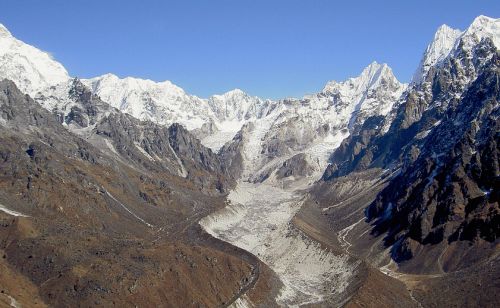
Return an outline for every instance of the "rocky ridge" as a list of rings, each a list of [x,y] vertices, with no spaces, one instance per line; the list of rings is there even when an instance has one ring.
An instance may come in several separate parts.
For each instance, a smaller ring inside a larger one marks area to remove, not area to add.
[[[498,20],[481,16],[477,18],[466,31],[459,33],[444,27],[440,28],[425,54],[422,63],[429,63],[422,77],[415,79],[399,104],[391,111],[393,118],[367,118],[359,133],[348,137],[332,156],[331,163],[322,177],[324,181],[330,182],[353,173],[378,168],[392,170],[394,176],[388,180],[388,185],[366,209],[366,217],[374,224],[373,235],[384,235],[386,245],[392,248],[392,258],[399,262],[412,259],[407,265],[434,258],[427,253],[439,243],[441,252],[456,249],[454,241],[463,240],[482,245],[482,240],[495,246],[498,236],[498,202],[495,195],[497,188],[498,96]],[[476,250],[469,248],[457,253],[441,266],[439,270],[452,271],[475,262],[482,257],[469,255]],[[435,267],[426,267],[429,272],[435,271]],[[488,258],[487,252],[482,258]]]

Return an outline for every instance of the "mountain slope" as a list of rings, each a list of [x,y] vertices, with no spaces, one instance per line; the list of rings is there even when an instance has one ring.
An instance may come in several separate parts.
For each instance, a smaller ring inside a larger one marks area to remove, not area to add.
[[[500,54],[496,53],[487,67],[470,86],[457,106],[449,106],[440,123],[428,133],[423,144],[413,150],[418,157],[405,164],[400,173],[378,197],[374,204],[366,210],[369,219],[378,218],[376,232],[389,231],[388,244],[398,242],[393,253],[396,260],[408,258],[414,254],[415,247],[410,242],[415,241],[421,244],[434,244],[447,240],[449,244],[457,240],[472,240],[480,239],[494,243],[500,236],[500,215],[497,177],[500,173],[498,151],[500,121],[498,122],[500,93],[499,75],[500,71]],[[453,269],[455,265],[447,265],[447,270]]]
[[[59,118],[19,91],[13,82],[5,80],[0,82],[0,250],[2,254],[2,291],[27,306],[33,305],[26,296],[19,298],[16,281],[29,281],[31,290],[39,295],[38,303],[53,306],[97,305],[152,306],[162,305],[185,306],[194,302],[207,306],[218,306],[229,301],[252,276],[256,261],[244,253],[206,239],[198,232],[195,224],[199,218],[221,206],[223,201],[220,197],[211,197],[206,193],[220,194],[216,187],[205,187],[202,194],[199,184],[170,172],[165,166],[169,161],[168,154],[157,149],[173,138],[190,140],[186,133],[175,133],[152,123],[140,123],[151,131],[144,129],[144,139],[152,143],[142,145],[157,156],[159,162],[144,163],[148,160],[142,152],[131,154],[130,133],[139,129],[135,124],[136,119],[122,114],[122,121],[128,120],[127,131],[120,136],[108,132],[107,137],[117,150],[113,152],[89,138],[89,142],[64,127]],[[207,156],[200,168],[192,162],[190,168],[208,181],[219,170],[215,167],[203,175],[205,168],[211,168],[212,160]],[[115,114],[98,121],[95,134],[104,134],[104,124],[121,114]],[[191,157],[183,153],[191,147],[188,141],[177,154],[187,166]],[[198,283],[201,276],[206,277],[203,284]],[[190,151],[197,153],[204,153],[198,148]],[[121,131],[121,127],[113,125],[115,131]],[[221,286],[213,290],[212,285]]]
[[[333,183],[342,177],[373,170],[385,169],[386,186],[366,209],[366,216],[373,226],[372,234],[376,237],[383,236],[385,245],[392,248],[392,258],[399,263],[400,268],[421,273],[429,273],[455,271],[490,258],[498,239],[500,213],[496,193],[498,189],[498,141],[499,60],[498,43],[500,21],[480,16],[476,19],[467,30],[459,34],[455,42],[443,44],[447,48],[453,46],[441,60],[433,59],[436,45],[444,31],[454,36],[458,33],[441,26],[424,56],[423,63],[433,63],[420,79],[421,83],[414,82],[403,97],[401,104],[393,108],[394,119],[368,118],[358,134],[348,137],[332,156],[332,163],[323,175],[323,181]],[[387,133],[382,130],[383,126],[389,126]],[[468,247],[461,242],[470,242]],[[437,259],[437,263],[429,263]]]
[[[499,221],[498,179],[500,175],[498,152],[499,133],[498,112],[500,69],[498,45],[500,19],[479,16],[464,32],[440,27],[425,53],[413,81],[386,117],[374,116],[366,118],[358,130],[347,137],[331,156],[330,164],[319,181],[309,190],[309,198],[296,217],[296,224],[310,228],[324,240],[330,242],[367,261],[384,273],[403,282],[419,306],[430,307],[437,306],[498,305],[499,299],[492,290],[498,289],[498,267]]]

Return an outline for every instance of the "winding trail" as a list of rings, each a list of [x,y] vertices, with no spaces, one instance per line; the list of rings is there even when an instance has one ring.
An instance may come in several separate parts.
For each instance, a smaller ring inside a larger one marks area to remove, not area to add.
[[[121,202],[118,200],[110,193],[106,190],[105,191],[106,195],[109,197],[121,206],[121,207],[135,218],[146,225],[151,228],[154,226],[143,219],[137,215],[133,212]]]

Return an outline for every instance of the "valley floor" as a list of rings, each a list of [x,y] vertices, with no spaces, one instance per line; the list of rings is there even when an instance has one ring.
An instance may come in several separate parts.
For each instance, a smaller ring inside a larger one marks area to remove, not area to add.
[[[229,195],[225,207],[200,220],[201,227],[214,237],[243,249],[253,254],[272,270],[282,284],[274,299],[275,305],[293,307],[308,305],[319,306],[360,306],[352,303],[368,303],[373,297],[373,303],[385,304],[392,297],[393,303],[404,303],[409,307],[418,306],[402,282],[387,275],[348,251],[349,244],[346,236],[349,231],[336,233],[325,227],[321,229],[321,219],[313,218],[305,219],[302,212],[308,200],[308,190],[312,178],[306,178],[285,186],[282,182],[271,181],[262,183],[250,183],[242,180]],[[232,303],[234,307],[250,307],[257,306],[248,291]],[[357,222],[352,225],[360,224],[369,227],[359,217],[363,212],[354,215]]]
[[[345,299],[345,290],[356,273],[359,263],[345,254],[339,254],[329,249],[324,249],[321,244],[312,239],[293,225],[291,220],[303,204],[304,196],[297,187],[285,189],[264,183],[256,184],[241,181],[228,197],[228,206],[204,218],[200,222],[204,229],[213,236],[237,246],[250,252],[259,258],[275,272],[283,284],[276,301],[279,305],[294,306],[335,301],[340,304],[341,299]],[[246,300],[240,299],[240,303]]]

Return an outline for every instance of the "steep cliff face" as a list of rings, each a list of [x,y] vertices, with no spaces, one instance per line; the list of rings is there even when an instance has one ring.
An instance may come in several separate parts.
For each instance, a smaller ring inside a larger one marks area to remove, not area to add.
[[[385,242],[390,245],[396,243],[393,253],[396,260],[402,260],[413,256],[414,242],[421,244],[436,244],[445,240],[449,243],[459,240],[473,241],[479,239],[494,243],[500,235],[499,186],[499,125],[498,117],[500,112],[498,102],[500,98],[499,69],[499,58],[497,53],[491,61],[462,97],[460,103],[449,107],[441,122],[429,134],[422,145],[416,149],[416,157],[408,157],[399,175],[391,181],[367,210],[367,218],[375,220],[375,233],[389,232]]]
[[[171,147],[174,151],[182,164],[187,178],[191,179],[196,184],[203,188],[214,189],[222,193],[227,193],[234,184],[235,178],[231,176],[223,162],[218,155],[214,153],[209,149],[202,145],[199,140],[182,126],[178,124],[173,124],[168,128],[169,136],[169,140]]]
[[[423,75],[415,79],[401,100],[385,118],[372,117],[365,120],[358,133],[347,137],[331,157],[331,163],[321,178],[326,182],[334,182],[344,176],[371,169],[390,170],[393,175],[388,178],[388,185],[378,194],[373,203],[366,208],[366,216],[373,226],[373,235],[385,237],[385,245],[392,247],[392,258],[399,262],[415,258],[412,262],[416,264],[419,260],[436,258],[436,253],[428,254],[438,246],[444,257],[440,257],[444,265],[439,270],[452,271],[489,257],[491,250],[466,249],[456,241],[469,241],[475,247],[497,244],[499,234],[498,171],[498,136],[499,65],[498,34],[494,25],[496,20],[479,16],[466,32],[459,32],[444,28],[440,28],[424,57],[417,73]],[[426,272],[426,265],[419,269]],[[454,248],[456,253],[449,253]]]

